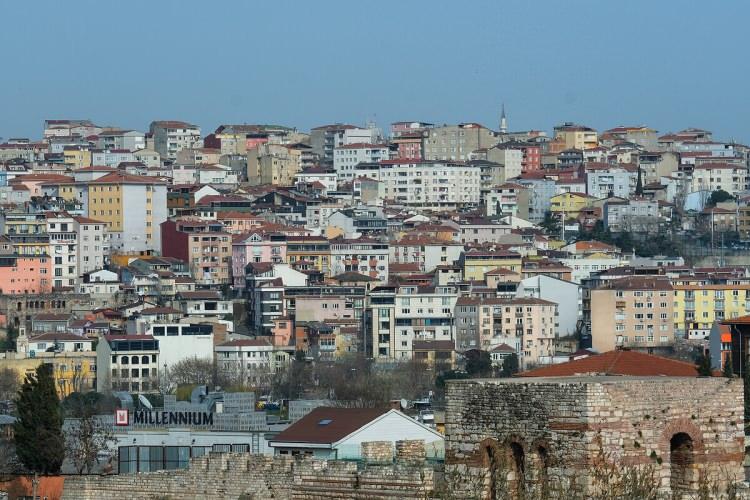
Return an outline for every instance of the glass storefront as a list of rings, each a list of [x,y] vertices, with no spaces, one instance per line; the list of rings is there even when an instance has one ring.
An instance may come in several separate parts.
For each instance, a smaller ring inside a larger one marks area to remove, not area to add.
[[[148,472],[161,470],[182,469],[187,468],[190,458],[203,456],[211,452],[247,452],[251,449],[249,444],[216,444],[212,446],[131,446],[119,447],[118,460],[118,470],[120,474],[140,472]]]

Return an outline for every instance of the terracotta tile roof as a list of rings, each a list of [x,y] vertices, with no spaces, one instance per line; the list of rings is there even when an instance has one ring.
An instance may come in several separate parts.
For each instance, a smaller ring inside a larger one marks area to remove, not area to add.
[[[616,350],[560,364],[535,369],[519,374],[523,377],[556,377],[601,374],[612,375],[637,376],[664,376],[697,377],[698,373],[695,364],[643,353],[635,351],[621,350]]]
[[[387,412],[388,409],[381,408],[377,409],[371,408],[344,408],[320,407],[315,409],[272,439],[273,442],[332,444],[346,437]]]

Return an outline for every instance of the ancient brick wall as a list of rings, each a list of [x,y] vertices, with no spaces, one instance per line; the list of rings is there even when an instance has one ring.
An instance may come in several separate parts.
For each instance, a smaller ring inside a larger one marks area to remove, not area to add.
[[[174,500],[205,498],[217,498],[255,500],[272,498],[280,500],[363,499],[425,498],[435,487],[435,475],[433,467],[424,463],[392,463],[392,444],[389,464],[377,465],[347,461],[325,460],[297,457],[274,457],[246,454],[212,454],[192,460],[188,469],[107,476],[71,476],[66,478],[63,499],[88,500],[106,500],[140,498],[146,499],[167,498]]]
[[[668,493],[673,485],[684,490],[697,488],[701,478],[723,488],[728,478],[742,479],[741,461],[744,453],[742,381],[716,378],[570,377],[553,379],[532,379],[451,381],[447,387],[446,434],[446,475],[458,494],[481,490],[480,498],[501,498],[492,491],[504,490],[514,492],[519,488],[533,488],[549,478],[561,478],[581,493],[592,493],[597,487],[594,471],[615,463],[618,471],[630,466],[651,470],[661,490]]]

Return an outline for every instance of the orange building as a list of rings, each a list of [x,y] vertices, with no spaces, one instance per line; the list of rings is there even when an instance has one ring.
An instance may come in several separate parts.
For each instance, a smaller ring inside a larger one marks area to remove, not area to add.
[[[52,288],[52,269],[51,260],[48,256],[40,255],[19,256],[12,254],[0,255],[0,294],[37,294],[50,292]]]

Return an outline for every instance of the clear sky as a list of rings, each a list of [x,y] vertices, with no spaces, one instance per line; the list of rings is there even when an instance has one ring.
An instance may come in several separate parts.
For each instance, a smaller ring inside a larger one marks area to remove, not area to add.
[[[557,122],[576,121],[601,129],[619,125],[648,125],[665,132],[691,126],[712,129],[719,138],[750,142],[748,63],[750,1],[585,0],[515,1],[310,1],[157,0],[105,1],[2,1],[0,96],[0,136],[40,137],[44,118],[89,118],[98,123],[145,130],[152,119],[177,119],[195,122],[207,133],[221,123],[279,123],[304,129],[336,121],[362,124],[373,117],[381,127],[398,120],[421,120],[440,124],[474,120],[496,129],[500,104],[505,101],[511,129],[551,129]]]

